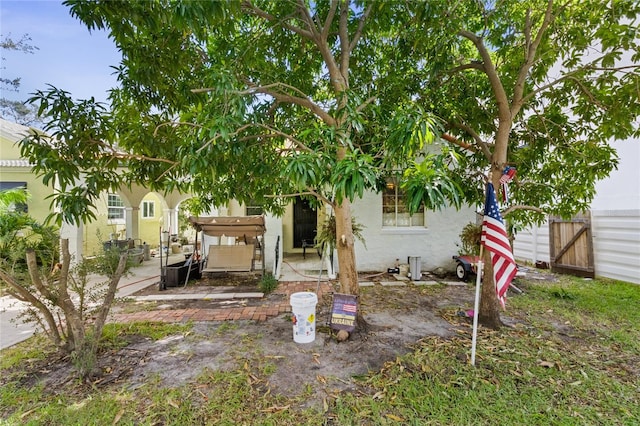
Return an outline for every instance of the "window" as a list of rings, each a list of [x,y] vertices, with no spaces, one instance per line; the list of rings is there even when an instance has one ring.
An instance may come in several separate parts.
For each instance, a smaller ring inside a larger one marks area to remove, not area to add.
[[[0,182],[0,191],[4,191],[21,189],[25,191],[27,190],[27,182]],[[28,213],[28,205],[25,203],[17,203],[9,205],[9,211],[23,212],[21,213]]]
[[[394,180],[388,180],[383,191],[383,227],[425,227],[425,222],[424,207],[423,204],[415,214],[410,215],[403,192]]]
[[[125,216],[125,211],[124,204],[121,198],[116,194],[108,194],[108,198],[107,202],[108,208],[108,220],[124,220]]]
[[[245,209],[245,213],[247,216],[258,215],[262,215],[264,211],[262,206],[258,203],[252,200],[253,201],[248,202]]]
[[[155,216],[155,202],[153,201],[143,201],[142,204],[142,218],[154,218]]]

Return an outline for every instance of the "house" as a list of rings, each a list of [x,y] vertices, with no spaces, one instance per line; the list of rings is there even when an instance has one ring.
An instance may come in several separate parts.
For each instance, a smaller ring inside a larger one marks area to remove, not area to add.
[[[422,271],[428,271],[440,267],[453,270],[452,255],[457,254],[459,234],[464,225],[475,220],[475,209],[464,207],[458,211],[449,207],[439,211],[420,211],[411,217],[406,211],[401,190],[391,182],[382,193],[369,192],[352,203],[355,221],[362,226],[363,241],[356,241],[356,254],[357,268],[362,271],[382,271],[408,262],[408,257],[420,257]],[[132,239],[136,245],[146,243],[153,248],[159,248],[163,232],[177,239],[183,237],[179,218],[180,204],[191,195],[175,193],[160,194],[135,185],[111,194],[103,194],[96,207],[97,220],[81,226],[63,225],[62,236],[70,240],[71,251],[77,256],[89,256],[99,251],[104,241]],[[294,198],[281,218],[266,213],[266,233],[264,237],[264,259],[268,270],[278,271],[283,258],[301,254],[316,256],[313,242],[318,229],[331,212],[324,209],[317,210],[302,198]],[[29,212],[42,221],[49,214],[50,202],[45,198],[54,192],[43,185],[31,172],[30,165],[20,157],[16,143],[27,133],[28,128],[2,120],[3,147],[0,156],[0,179],[8,185],[26,185],[33,195]],[[208,213],[214,216],[243,216],[263,213],[260,206],[247,206],[232,200],[225,206],[221,206]],[[215,237],[200,241],[205,255],[209,244],[236,244],[235,238]],[[193,243],[194,234],[190,233],[187,238]]]
[[[389,187],[382,193],[366,192],[362,199],[354,200],[352,208],[356,222],[363,227],[362,235],[363,241],[356,240],[356,260],[358,271],[384,271],[399,264],[408,264],[408,257],[420,257],[422,271],[430,271],[439,267],[454,270],[452,256],[458,252],[459,235],[465,224],[475,220],[475,209],[464,207],[458,211],[452,208],[447,208],[440,211],[422,211],[412,216],[407,214],[399,187]],[[282,218],[266,214],[265,255],[267,270],[279,271],[280,265],[273,265],[274,259],[299,259],[304,252],[308,260],[321,259],[314,248],[305,244],[313,241],[319,228],[332,212],[322,209],[315,209],[306,200],[297,197],[287,206]],[[212,216],[242,216],[260,213],[259,207],[242,205],[234,200],[227,205],[208,213]],[[211,244],[226,244],[234,242],[203,237],[203,252],[207,254],[207,247]]]
[[[640,284],[640,169],[638,165],[640,158],[640,140],[629,139],[622,141],[615,141],[611,144],[617,151],[619,159],[618,169],[612,172],[608,178],[597,183],[595,196],[588,213],[593,254],[592,266],[595,275]],[[517,234],[514,243],[514,256],[519,260],[532,263],[541,262],[552,263],[550,241],[549,222],[542,226],[529,228]]]
[[[70,240],[70,250],[77,257],[94,255],[103,249],[103,243],[110,240],[118,240],[133,239],[135,244],[147,243],[152,247],[158,247],[160,243],[160,229],[169,230],[171,234],[178,234],[178,220],[177,207],[180,202],[189,197],[181,194],[160,194],[141,187],[134,187],[130,189],[125,188],[115,193],[103,193],[96,205],[96,220],[91,223],[80,226],[62,225],[61,236]],[[40,222],[44,222],[52,210],[50,197],[54,194],[54,190],[43,183],[31,170],[31,166],[26,159],[21,157],[18,143],[29,133],[30,128],[0,118],[0,189],[8,189],[18,187],[26,188],[31,195],[27,205],[27,212]]]

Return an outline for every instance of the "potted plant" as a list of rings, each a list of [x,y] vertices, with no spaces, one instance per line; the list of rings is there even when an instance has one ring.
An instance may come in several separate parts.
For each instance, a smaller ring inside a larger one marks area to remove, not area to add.
[[[336,222],[335,217],[332,213],[319,229],[315,239],[315,245],[319,252],[325,251],[328,253],[327,266],[328,274],[332,279],[336,277],[334,263],[334,252],[336,248]],[[352,223],[353,235],[364,244],[366,245],[365,241],[362,235],[363,225],[357,223],[352,216]]]
[[[464,281],[468,280],[469,276],[476,273],[475,269],[479,254],[482,231],[482,224],[471,223],[471,222],[464,226],[460,234],[459,235],[461,243],[458,255],[454,256],[453,257],[456,262],[456,275],[459,279]]]

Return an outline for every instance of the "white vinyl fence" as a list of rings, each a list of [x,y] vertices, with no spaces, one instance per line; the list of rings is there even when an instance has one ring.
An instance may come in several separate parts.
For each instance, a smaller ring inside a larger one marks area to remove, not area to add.
[[[591,210],[591,217],[595,267],[595,276],[606,277],[633,283],[640,284],[640,209],[635,210]],[[540,227],[531,228],[518,233],[514,241],[514,255],[516,259],[534,264],[539,261],[550,263],[549,234],[549,228],[546,224]]]

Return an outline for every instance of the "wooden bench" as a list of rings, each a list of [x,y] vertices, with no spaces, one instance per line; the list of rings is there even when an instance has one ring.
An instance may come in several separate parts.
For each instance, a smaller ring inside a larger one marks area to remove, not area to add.
[[[252,270],[254,253],[254,244],[246,245],[225,245],[209,246],[209,250],[205,267],[203,268],[202,272],[248,272]]]

